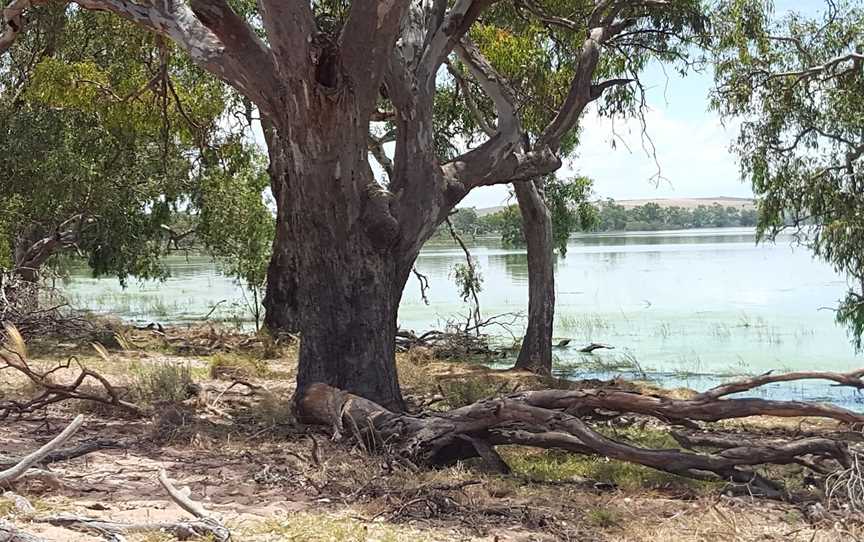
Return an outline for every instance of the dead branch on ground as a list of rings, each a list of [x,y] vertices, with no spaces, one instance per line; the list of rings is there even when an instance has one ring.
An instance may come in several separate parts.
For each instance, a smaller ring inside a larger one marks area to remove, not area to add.
[[[0,519],[0,542],[48,542],[44,539],[19,530],[5,520]]]
[[[467,326],[449,321],[443,331],[437,330],[431,330],[419,335],[410,330],[398,330],[396,336],[396,351],[405,352],[414,348],[429,348],[435,358],[442,359],[462,359],[468,356],[482,356],[493,357],[503,353],[490,345],[490,335],[485,331],[489,328],[499,328],[510,334],[516,340],[511,328],[524,316],[520,313],[501,313]]]
[[[80,428],[83,424],[84,420],[84,415],[78,415],[62,432],[53,439],[34,452],[26,456],[16,464],[9,468],[0,472],[0,487],[9,486],[19,479],[33,466],[39,464],[42,460],[61,446],[73,436]]]
[[[8,399],[0,401],[0,419],[4,419],[13,414],[20,416],[41,410],[53,404],[68,400],[80,400],[99,403],[119,408],[135,416],[143,416],[144,412],[141,408],[120,398],[118,390],[102,375],[84,366],[73,357],[46,371],[41,371],[33,367],[29,361],[25,344],[17,328],[11,325],[6,325],[6,334],[9,339],[9,344],[0,347],[0,370],[13,370],[23,375],[40,390],[36,396],[28,400],[20,401]],[[69,369],[74,361],[78,366],[78,374],[70,384],[57,384],[51,376],[59,371]],[[87,385],[94,381],[103,393],[91,391]]]
[[[541,448],[556,448],[582,454],[599,455],[695,479],[722,481],[745,485],[754,493],[774,497],[784,496],[781,485],[767,478],[753,467],[764,465],[801,465],[822,476],[854,467],[846,442],[826,438],[807,438],[792,440],[731,439],[692,434],[683,446],[689,448],[708,448],[708,452],[695,452],[678,449],[647,449],[610,438],[592,428],[584,420],[602,413],[635,414],[669,423],[692,426],[698,421],[718,421],[750,416],[821,417],[852,424],[864,423],[864,415],[835,406],[804,402],[727,397],[709,393],[685,400],[646,395],[630,391],[585,389],[525,391],[482,401],[451,411],[418,416],[388,411],[376,403],[323,384],[311,386],[299,403],[300,413],[306,421],[332,426],[338,432],[359,438],[366,449],[380,448],[380,443],[387,443],[387,450],[418,464],[443,465],[471,457],[480,457],[498,470],[504,470],[494,446],[516,444]],[[842,374],[820,373],[826,379],[857,388],[859,384]],[[773,377],[781,381],[815,378],[812,372]],[[762,385],[748,381],[746,390]]]
[[[185,511],[193,515],[195,519],[172,522],[146,523],[125,523],[73,515],[65,514],[33,518],[35,522],[45,523],[77,531],[96,533],[110,540],[122,540],[122,536],[135,533],[158,532],[168,533],[180,540],[203,538],[217,542],[227,542],[231,539],[230,531],[216,518],[205,510],[203,506],[175,487],[168,478],[163,469],[159,475],[159,482],[172,501]]]
[[[179,354],[190,355],[211,355],[217,353],[247,352],[251,350],[258,350],[269,351],[294,344],[299,340],[296,336],[289,334],[282,334],[275,338],[260,334],[253,334],[212,325],[182,326],[163,326],[157,323],[151,323],[146,326],[130,329],[128,334],[131,343],[144,342],[153,337],[157,337],[164,345],[169,347]],[[278,357],[278,353],[274,353],[273,357]]]
[[[111,439],[97,439],[88,442],[84,442],[74,447],[70,448],[53,451],[39,461],[40,464],[45,465],[77,458],[100,450],[124,448],[124,445],[118,441]],[[22,459],[0,455],[0,468],[10,468],[19,463]]]
[[[26,281],[13,272],[0,270],[0,326],[13,325],[21,332],[29,336],[51,337],[62,337],[66,339],[78,339],[87,338],[91,340],[97,340],[106,333],[111,333],[110,327],[105,321],[93,318],[84,312],[72,309],[60,293],[44,284]],[[0,340],[4,339],[4,331],[0,328]]]

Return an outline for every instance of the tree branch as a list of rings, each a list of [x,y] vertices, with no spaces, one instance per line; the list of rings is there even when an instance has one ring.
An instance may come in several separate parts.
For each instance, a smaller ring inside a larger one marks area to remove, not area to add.
[[[539,145],[557,149],[563,137],[574,128],[586,106],[592,99],[592,87],[591,82],[600,58],[600,44],[603,34],[603,28],[595,28],[590,31],[589,37],[583,44],[581,51],[574,68],[574,76],[571,82],[568,94],[558,113],[543,132],[538,141]]]
[[[309,39],[315,30],[315,22],[309,1],[301,0],[258,0],[259,12],[272,50],[282,76],[292,72],[303,72],[310,67],[309,58]]]
[[[368,105],[370,114],[374,108],[387,62],[392,55],[394,46],[406,8],[410,5],[410,0],[368,0],[351,2],[348,18],[342,30],[340,41],[341,66],[348,74],[352,81],[354,91],[360,98],[360,102]]]
[[[10,48],[23,28],[25,23],[23,13],[32,3],[28,0],[12,0],[2,12],[2,21],[0,21],[0,55]]]
[[[810,78],[825,74],[822,78],[824,80],[830,79],[837,76],[836,69],[843,62],[853,61],[853,66],[864,62],[864,54],[856,52],[838,56],[829,60],[822,64],[813,66],[800,70],[775,73],[768,75],[768,80],[779,78],[786,78],[797,77],[796,83]]]
[[[453,66],[450,62],[446,62],[448,72],[452,75],[463,95],[467,107],[472,117],[484,133],[489,137],[493,137],[497,130],[490,124],[483,113],[479,109],[474,99],[468,82],[457,68]]]
[[[838,383],[836,385],[852,387],[858,389],[864,389],[864,369],[857,370],[845,373],[810,371],[805,371],[774,374],[770,371],[762,375],[718,386],[699,394],[696,398],[703,399],[717,399],[732,394],[750,390],[771,383],[795,381],[813,379],[829,380]]]
[[[429,91],[433,90],[438,69],[474,23],[482,12],[499,0],[457,0],[438,27],[432,35],[417,68],[417,80],[419,85]]]
[[[234,57],[243,61],[239,64],[243,73],[250,79],[269,80],[268,88],[276,89],[275,80],[276,70],[273,56],[270,50],[256,34],[247,21],[239,16],[231,7],[226,0],[190,0],[190,6],[197,19],[214,34]]]

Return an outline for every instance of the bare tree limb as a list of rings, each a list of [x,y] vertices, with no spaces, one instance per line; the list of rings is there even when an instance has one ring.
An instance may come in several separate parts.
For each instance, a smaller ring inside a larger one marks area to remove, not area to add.
[[[484,115],[479,109],[474,99],[468,82],[458,68],[447,62],[446,64],[448,71],[453,77],[456,82],[458,87],[461,91],[467,107],[475,121],[484,133],[489,137],[494,137],[496,130],[489,122]]]
[[[811,371],[804,371],[775,374],[771,371],[758,376],[724,384],[708,390],[698,395],[696,399],[717,399],[732,394],[750,390],[771,383],[805,380],[827,380],[835,382],[840,386],[846,386],[864,390],[864,368],[844,373]]]
[[[276,68],[273,55],[268,46],[259,38],[246,20],[242,18],[234,11],[226,0],[190,0],[190,6],[197,19],[212,32],[230,52],[232,56],[242,60],[239,66],[247,78],[262,80],[266,82],[265,88],[276,89]]]
[[[160,470],[158,479],[160,484],[166,491],[174,502],[184,510],[196,517],[200,519],[210,517],[210,514],[204,509],[202,505],[196,502],[178,490],[171,482],[167,475],[166,470]]]
[[[417,79],[419,84],[429,92],[433,89],[438,69],[483,11],[498,0],[457,0],[432,35],[417,68]]]
[[[84,423],[84,416],[79,414],[59,435],[34,452],[25,457],[17,464],[10,468],[0,472],[0,486],[8,485],[14,482],[19,478],[31,467],[37,464],[44,458],[61,446],[73,436]]]

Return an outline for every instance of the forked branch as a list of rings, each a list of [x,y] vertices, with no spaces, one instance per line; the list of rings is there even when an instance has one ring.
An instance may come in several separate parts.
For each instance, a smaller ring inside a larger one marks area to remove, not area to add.
[[[796,440],[751,441],[678,436],[683,446],[690,449],[697,447],[718,450],[698,453],[677,449],[648,449],[610,438],[591,428],[581,417],[607,413],[636,414],[689,425],[697,421],[716,421],[754,415],[797,416],[819,416],[851,423],[864,423],[864,415],[829,405],[756,399],[725,399],[702,395],[690,400],[677,400],[616,390],[597,389],[528,391],[481,401],[449,412],[431,413],[420,417],[391,412],[373,402],[322,384],[312,385],[299,403],[300,411],[306,420],[335,427],[359,427],[357,435],[367,448],[386,441],[389,449],[417,463],[439,465],[478,455],[490,455],[484,446],[516,444],[545,448],[558,448],[584,454],[594,454],[642,465],[681,476],[745,484],[760,494],[777,497],[782,494],[780,486],[750,468],[762,464],[801,464],[821,476],[850,466],[851,459],[845,443],[827,438],[807,438]],[[828,380],[844,380],[832,374],[828,374]],[[864,373],[863,369],[850,374],[850,378]]]

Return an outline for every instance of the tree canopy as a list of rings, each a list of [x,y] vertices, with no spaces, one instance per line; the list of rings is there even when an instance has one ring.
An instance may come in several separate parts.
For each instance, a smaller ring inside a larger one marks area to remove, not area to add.
[[[725,1],[717,16],[719,43],[716,64],[715,106],[726,116],[740,120],[741,126],[735,149],[741,158],[742,174],[751,181],[759,204],[759,233],[767,239],[790,227],[795,229],[798,239],[849,279],[850,291],[837,310],[838,321],[849,325],[854,342],[860,349],[864,335],[864,184],[861,163],[864,152],[864,100],[864,11],[857,2],[826,2],[818,14],[794,12],[775,14],[771,2],[756,0]]]
[[[189,239],[194,233],[197,212],[206,199],[212,202],[211,216],[226,198],[216,196],[254,172],[256,149],[245,142],[242,130],[232,129],[226,116],[240,105],[238,95],[194,65],[172,42],[113,16],[52,3],[32,9],[27,16],[31,32],[24,33],[0,60],[0,156],[2,207],[0,229],[0,264],[33,275],[54,255],[72,247],[85,256],[95,273],[119,276],[160,277],[165,274],[159,258]],[[249,211],[261,211],[261,181],[256,183],[259,203],[218,219],[221,225],[236,223]]]

